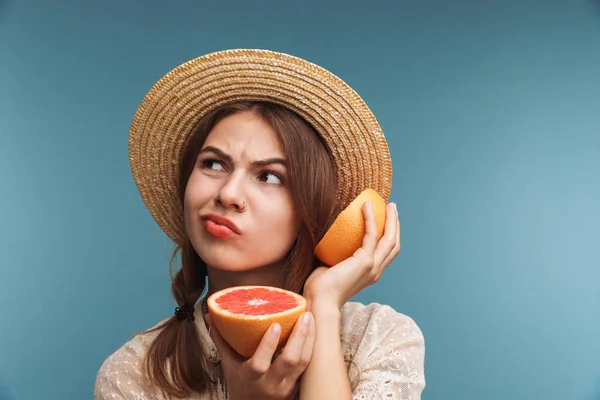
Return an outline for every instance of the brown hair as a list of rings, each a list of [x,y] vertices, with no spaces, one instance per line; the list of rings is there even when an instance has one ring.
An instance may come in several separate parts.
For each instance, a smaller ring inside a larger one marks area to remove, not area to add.
[[[179,183],[179,194],[182,207],[185,189],[189,178],[196,164],[197,156],[210,132],[219,121],[238,112],[251,111],[265,119],[277,133],[288,163],[289,178],[288,183],[293,204],[300,222],[299,232],[288,254],[281,272],[285,289],[300,293],[306,280],[318,263],[313,253],[315,247],[337,214],[336,203],[336,191],[331,189],[337,187],[334,162],[324,143],[312,126],[295,113],[280,105],[266,102],[244,102],[226,104],[204,116],[198,124],[186,145],[180,166]],[[176,397],[187,397],[210,389],[215,380],[214,370],[210,363],[194,322],[190,320],[180,321],[174,316],[157,327],[146,332],[160,331],[147,351],[144,365],[149,379],[166,395]],[[187,238],[184,243],[176,248],[171,261],[171,266],[178,253],[181,253],[181,268],[172,279],[172,294],[179,306],[194,306],[204,291],[207,266],[194,249]]]

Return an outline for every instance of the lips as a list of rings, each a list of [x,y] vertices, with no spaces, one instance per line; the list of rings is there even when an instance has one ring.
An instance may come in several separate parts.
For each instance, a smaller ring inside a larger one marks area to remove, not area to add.
[[[205,214],[200,218],[205,222],[206,226],[212,230],[216,233],[220,232],[225,234],[229,229],[232,233],[241,234],[240,230],[235,223],[228,219],[222,216],[215,214]],[[226,227],[226,230],[222,229]]]

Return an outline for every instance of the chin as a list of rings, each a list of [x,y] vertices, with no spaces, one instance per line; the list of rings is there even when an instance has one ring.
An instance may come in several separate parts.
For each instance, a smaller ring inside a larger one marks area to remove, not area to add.
[[[206,264],[212,268],[224,271],[233,272],[240,272],[252,270],[257,267],[247,264],[242,264],[224,261],[224,262],[217,261],[215,262],[209,262],[207,259]]]
[[[213,268],[226,271],[247,271],[256,268],[256,263],[250,263],[246,257],[236,257],[232,255],[233,251],[227,251],[228,254],[223,254],[223,252],[216,253],[206,249],[201,249],[205,251],[198,252],[198,254],[203,261],[208,265]]]
[[[231,272],[242,272],[255,270],[277,264],[277,261],[269,260],[257,260],[257,257],[231,257],[231,255],[223,255],[208,254],[199,256],[205,261],[208,266],[219,270]]]
[[[197,241],[197,246],[192,242],[194,248],[201,259],[208,265],[213,268],[225,271],[238,272],[254,270],[280,263],[285,257],[285,253],[278,257],[274,254],[268,254],[273,257],[263,258],[265,254],[260,252],[252,251],[245,251],[242,249],[231,246],[223,246],[217,243],[209,243],[205,240],[201,239]]]

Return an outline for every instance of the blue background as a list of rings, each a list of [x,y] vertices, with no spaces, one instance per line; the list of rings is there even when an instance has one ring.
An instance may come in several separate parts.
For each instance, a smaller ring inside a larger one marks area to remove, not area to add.
[[[600,7],[592,1],[406,1],[285,2],[281,1],[32,1],[0,0],[0,383],[8,399],[91,399],[96,372],[105,358],[133,335],[174,312],[169,290],[168,260],[172,248],[144,207],[130,174],[127,155],[128,128],[135,109],[152,84],[175,65],[208,52],[235,47],[267,48],[300,56],[330,69],[356,89],[374,111],[388,139],[394,165],[392,200],[398,203],[402,224],[403,249],[380,283],[357,296],[359,301],[387,303],[416,320],[425,335],[427,347],[425,399],[502,400],[532,399],[599,400],[600,391]]]

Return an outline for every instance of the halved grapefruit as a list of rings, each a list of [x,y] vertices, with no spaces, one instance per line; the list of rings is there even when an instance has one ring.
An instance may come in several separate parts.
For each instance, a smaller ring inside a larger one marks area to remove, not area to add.
[[[213,294],[207,299],[207,305],[212,319],[220,334],[236,352],[248,358],[253,355],[268,328],[275,323],[280,324],[282,329],[279,341],[278,350],[282,347],[287,341],[297,320],[306,309],[306,301],[303,296],[280,288],[267,286],[239,286],[224,289]]]
[[[377,240],[383,237],[386,213],[386,203],[376,190],[368,188],[360,193],[338,216],[315,248],[315,254],[317,258],[328,266],[333,266],[350,257],[361,247],[365,232],[365,222],[362,210],[363,204],[367,201],[371,202],[377,228],[378,235]]]

